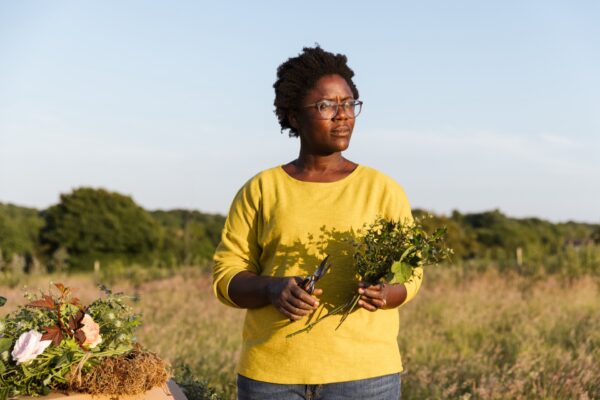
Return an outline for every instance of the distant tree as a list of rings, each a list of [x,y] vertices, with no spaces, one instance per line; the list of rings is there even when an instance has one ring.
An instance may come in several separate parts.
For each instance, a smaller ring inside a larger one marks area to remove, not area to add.
[[[68,194],[61,195],[59,204],[51,207],[42,213],[46,224],[41,233],[41,242],[49,248],[48,254],[53,254],[63,246],[66,250],[72,266],[90,268],[94,258],[116,258],[130,260],[152,260],[160,244],[161,228],[149,213],[135,203],[130,197],[101,189],[79,188]]]
[[[11,204],[4,204],[0,203],[0,246],[5,262],[11,260],[14,254],[18,254],[22,255],[29,254],[30,256],[39,252],[38,245],[38,238],[39,232],[44,222],[40,216],[38,211],[34,209],[16,206]]]
[[[600,244],[600,226],[599,226],[595,228],[596,229],[592,232],[591,237],[592,241],[596,244]]]
[[[220,240],[225,216],[190,210],[146,211],[137,205],[130,197],[100,189],[81,188],[61,196],[60,203],[44,211],[0,203],[0,271],[10,269],[31,271],[44,269],[39,260],[43,260],[49,270],[91,268],[97,259],[102,264],[118,260],[125,265],[130,262],[168,266],[200,264],[211,257]],[[428,230],[445,225],[447,231],[446,244],[455,250],[454,260],[482,259],[504,261],[509,265],[517,260],[517,253],[521,254],[524,264],[555,265],[560,255],[582,244],[600,244],[600,225],[574,222],[554,223],[536,218],[511,218],[496,210],[484,212],[463,214],[455,210],[448,216],[434,214],[422,222]],[[431,213],[425,210],[414,209],[413,213],[417,218]]]
[[[225,219],[222,215],[207,214],[196,211],[184,210],[179,210],[161,211],[156,211],[152,212],[153,217],[164,227],[164,235],[162,243],[161,252],[162,257],[165,262],[172,260],[179,264],[185,264],[189,265],[196,264],[211,258],[214,251],[220,240],[221,231],[224,224]]]
[[[25,272],[26,266],[27,265],[25,256],[14,253],[12,257],[10,262],[8,266],[8,271],[13,274],[18,275],[22,274]]]
[[[425,229],[431,232],[436,229],[442,227],[446,228],[446,233],[445,245],[453,249],[454,253],[453,259],[465,259],[474,257],[476,253],[478,246],[475,235],[472,231],[466,229],[462,222],[460,213],[455,211],[450,218],[442,215],[435,215],[425,210],[415,209],[413,212],[414,217],[419,218]]]
[[[68,263],[69,255],[67,250],[63,245],[53,252],[51,265],[54,272],[64,272],[68,267]]]

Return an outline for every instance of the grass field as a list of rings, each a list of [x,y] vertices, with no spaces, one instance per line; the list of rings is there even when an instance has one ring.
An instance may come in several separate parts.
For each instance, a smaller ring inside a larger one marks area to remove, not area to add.
[[[586,277],[570,281],[549,277],[535,279],[501,275],[495,270],[467,275],[461,270],[438,270],[429,272],[418,296],[401,309],[401,330],[398,339],[405,367],[403,375],[403,399],[600,399],[600,284],[598,279]],[[184,269],[173,276],[142,283],[123,280],[112,285],[113,289],[139,295],[140,300],[133,306],[144,313],[144,324],[139,333],[139,341],[176,365],[188,365],[197,379],[206,380],[225,398],[233,398],[235,394],[235,365],[240,346],[243,311],[225,307],[216,301],[210,289],[210,277],[196,269]],[[98,295],[92,275],[31,277],[25,282],[30,291],[39,288],[47,289],[49,281],[59,281],[79,289],[79,294],[84,302]],[[20,288],[0,287],[0,294],[10,300],[1,312],[8,312],[24,301]]]

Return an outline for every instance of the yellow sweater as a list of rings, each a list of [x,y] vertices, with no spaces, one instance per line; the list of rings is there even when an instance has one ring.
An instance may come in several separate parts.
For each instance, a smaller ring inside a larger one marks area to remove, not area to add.
[[[412,220],[410,206],[402,188],[389,177],[369,167],[359,166],[344,179],[330,183],[305,182],[294,179],[279,166],[262,172],[251,179],[240,189],[233,202],[222,235],[222,240],[214,256],[213,289],[219,300],[229,306],[238,307],[227,294],[231,278],[243,270],[266,276],[305,276],[313,273],[321,260],[328,254],[333,265],[316,286],[323,289],[319,307],[314,314],[321,315],[350,299],[357,289],[357,276],[354,270],[352,256],[353,250],[346,240],[365,224],[373,222],[377,216],[398,220]],[[339,329],[335,330],[340,318],[336,316],[326,319],[309,332],[286,338],[288,334],[303,328],[311,317],[292,322],[270,305],[260,308],[247,310],[243,331],[243,343],[238,368],[240,375],[260,381],[284,384],[321,384],[369,378],[399,372],[402,368],[397,342],[399,327],[398,309],[371,311],[360,309],[353,312]],[[407,301],[414,297],[421,284],[422,271],[419,267],[406,284],[408,294]]]

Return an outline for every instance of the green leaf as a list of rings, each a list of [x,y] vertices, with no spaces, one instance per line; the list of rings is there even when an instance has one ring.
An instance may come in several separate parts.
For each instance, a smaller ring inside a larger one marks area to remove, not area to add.
[[[58,357],[56,357],[52,360],[51,365],[54,368],[60,368],[63,364],[68,365],[70,365],[71,361],[69,355],[70,357],[70,352],[65,352],[65,353],[61,355]]]
[[[409,246],[404,252],[400,258],[400,260],[398,261],[402,262],[408,255],[411,252],[415,249],[415,246]]]
[[[2,337],[4,338],[0,338],[0,353],[10,350],[10,347],[11,349],[13,343],[13,339],[9,337]]]
[[[0,307],[4,306],[6,304],[7,300],[8,299],[2,296],[0,296]]]
[[[405,283],[411,278],[413,269],[408,263],[397,261],[392,264],[392,271],[394,274],[394,276],[390,283]]]
[[[390,269],[391,269],[391,271],[394,275],[400,272],[401,270],[401,261],[395,261],[392,265]]]
[[[23,375],[27,378],[29,378],[33,376],[33,375],[30,371],[24,364],[20,364],[21,366],[22,372],[23,370]]]
[[[52,383],[53,375],[51,374],[47,376],[45,380],[44,378],[43,384],[46,386],[50,385],[51,381]]]

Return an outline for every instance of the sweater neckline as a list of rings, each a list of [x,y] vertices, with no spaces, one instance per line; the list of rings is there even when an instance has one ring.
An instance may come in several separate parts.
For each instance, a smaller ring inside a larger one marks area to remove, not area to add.
[[[329,182],[321,182],[303,181],[293,177],[286,172],[283,168],[284,165],[282,163],[277,169],[280,173],[284,175],[287,179],[295,183],[303,185],[312,186],[336,186],[344,184],[352,180],[363,170],[363,166],[361,164],[357,164],[357,167],[350,173],[346,176],[341,179],[335,181]]]

